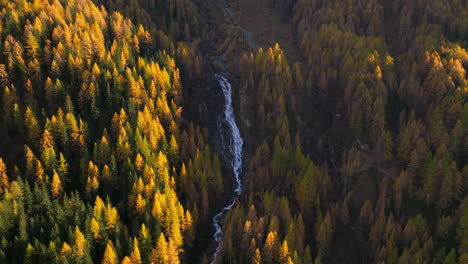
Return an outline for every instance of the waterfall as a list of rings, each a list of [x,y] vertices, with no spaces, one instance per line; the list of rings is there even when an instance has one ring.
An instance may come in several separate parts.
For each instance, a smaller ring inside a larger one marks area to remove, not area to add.
[[[226,123],[228,128],[227,136],[223,136],[221,144],[225,146],[223,155],[225,156],[226,160],[232,167],[236,185],[230,203],[226,206],[217,214],[213,218],[213,225],[215,229],[214,238],[217,244],[216,250],[211,263],[214,264],[216,259],[222,248],[222,238],[223,234],[221,224],[220,226],[220,221],[227,211],[231,210],[234,206],[238,197],[242,191],[241,173],[242,169],[242,154],[243,140],[236,122],[232,101],[232,88],[226,77],[216,74],[215,76],[221,87],[225,100],[222,118],[222,121]],[[222,131],[220,131],[221,135]]]

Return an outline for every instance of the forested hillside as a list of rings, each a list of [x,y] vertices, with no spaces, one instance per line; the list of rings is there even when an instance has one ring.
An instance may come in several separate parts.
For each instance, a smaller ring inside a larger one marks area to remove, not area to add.
[[[380,1],[376,0],[336,1],[305,0],[301,1],[269,1],[294,28],[301,57],[296,63],[288,63],[288,56],[277,45],[246,54],[232,68],[238,72],[239,119],[243,120],[244,132],[252,141],[253,154],[245,177],[249,188],[238,208],[228,214],[225,226],[226,234],[223,256],[226,263],[464,263],[468,261],[467,235],[468,195],[468,126],[467,80],[468,54],[467,49],[467,1]]]
[[[109,11],[89,0],[58,1],[0,1],[0,74],[2,95],[0,131],[1,136],[0,169],[1,186],[0,219],[0,263],[178,263],[186,258],[185,251],[194,240],[198,223],[204,223],[207,214],[209,201],[216,198],[222,187],[219,159],[210,151],[204,140],[207,135],[195,125],[184,121],[181,114],[184,95],[180,73],[196,64],[196,57],[189,58],[183,44],[154,27],[150,31],[116,11]],[[207,189],[214,186],[217,190],[209,195]],[[196,69],[190,69],[192,76],[199,74]],[[183,205],[180,201],[181,196],[188,202]],[[168,8],[167,12],[168,20],[172,17]]]
[[[311,264],[328,263],[468,264],[468,2],[464,0],[285,0],[206,0],[0,0],[0,263],[99,263],[108,264],[247,263]],[[235,116],[244,142],[242,188],[235,189],[225,139],[219,119],[225,101],[214,74],[226,75],[232,85]],[[221,216],[222,238],[218,245],[213,239],[213,217],[232,201],[235,205]]]

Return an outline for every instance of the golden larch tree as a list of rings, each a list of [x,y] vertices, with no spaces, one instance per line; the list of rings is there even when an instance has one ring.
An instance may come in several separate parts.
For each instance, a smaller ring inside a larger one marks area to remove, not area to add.
[[[118,262],[117,254],[116,253],[113,244],[111,240],[108,240],[104,254],[103,259],[101,263],[104,264],[117,264]]]
[[[94,237],[97,241],[100,237],[101,238],[100,230],[100,226],[99,224],[94,217],[93,217],[90,222],[90,229],[93,234]],[[107,248],[106,249],[107,251]]]
[[[168,259],[168,254],[167,249],[168,247],[167,242],[163,233],[162,232],[158,239],[156,246],[151,252],[150,261],[154,263],[167,263]]]
[[[74,236],[74,244],[77,255],[81,256],[79,257],[84,257],[85,255],[87,244],[86,238],[80,230],[78,226],[75,227]]]
[[[138,238],[134,238],[133,243],[133,251],[131,252],[130,259],[132,264],[141,264],[141,256],[139,247],[139,243],[137,239]]]
[[[9,188],[9,182],[7,174],[6,166],[5,165],[2,158],[0,158],[0,193],[2,193]]]
[[[51,185],[51,191],[52,195],[56,198],[60,196],[63,188],[62,185],[60,178],[60,177],[56,171],[54,169]]]
[[[72,249],[68,243],[64,242],[61,249],[60,253],[62,257],[69,253],[69,251],[70,253]]]

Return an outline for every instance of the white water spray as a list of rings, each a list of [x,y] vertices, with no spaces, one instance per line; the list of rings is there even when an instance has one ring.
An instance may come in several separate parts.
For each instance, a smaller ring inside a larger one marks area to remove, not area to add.
[[[223,119],[228,124],[230,136],[223,137],[223,142],[225,138],[229,141],[221,143],[227,145],[226,152],[227,160],[232,167],[236,183],[236,188],[232,197],[232,201],[217,214],[213,218],[213,225],[215,229],[214,240],[218,243],[211,263],[214,264],[216,259],[222,248],[222,238],[223,234],[221,225],[220,224],[220,220],[225,213],[233,208],[236,202],[237,197],[242,193],[242,183],[240,177],[242,166],[242,154],[243,140],[236,122],[232,101],[232,88],[226,77],[216,74],[215,76],[221,86],[225,100],[223,115]]]

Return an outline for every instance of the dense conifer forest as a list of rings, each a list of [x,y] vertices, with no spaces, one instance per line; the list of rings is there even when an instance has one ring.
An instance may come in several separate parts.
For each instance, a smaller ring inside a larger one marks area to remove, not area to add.
[[[468,0],[21,0],[0,0],[0,264],[28,263],[177,264],[181,263],[292,264],[368,263],[383,264],[468,264]],[[219,73],[231,84],[234,113],[243,140],[241,186],[236,187],[226,142],[228,136],[221,120],[227,99],[220,89]],[[220,213],[221,241],[214,241],[214,216]]]

